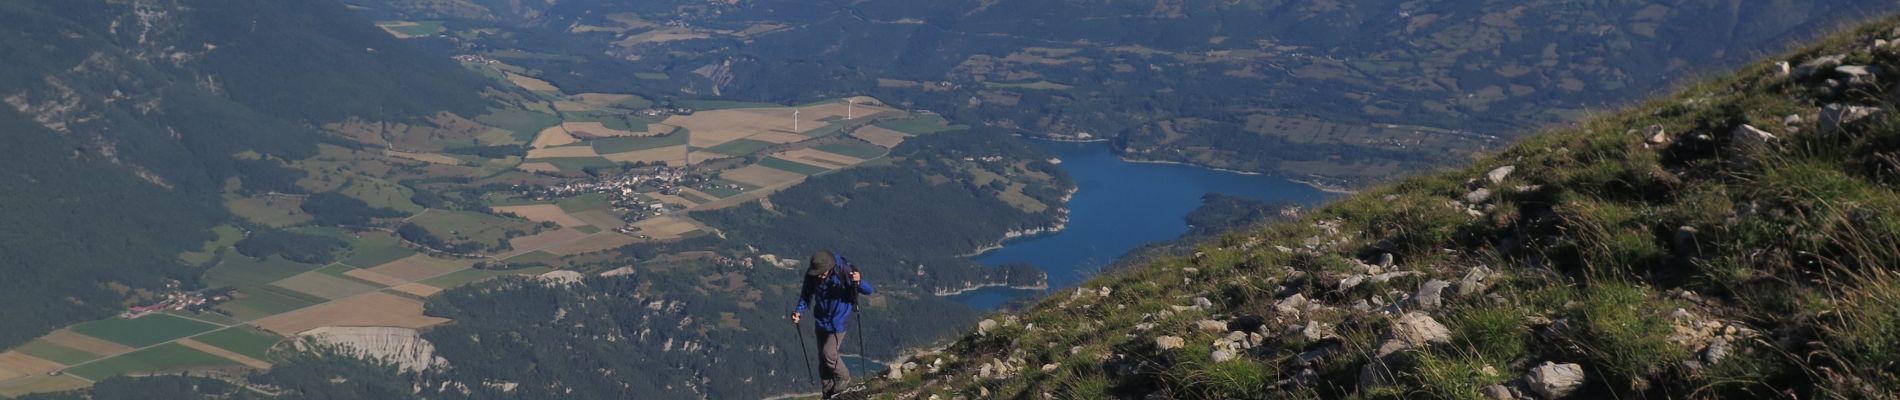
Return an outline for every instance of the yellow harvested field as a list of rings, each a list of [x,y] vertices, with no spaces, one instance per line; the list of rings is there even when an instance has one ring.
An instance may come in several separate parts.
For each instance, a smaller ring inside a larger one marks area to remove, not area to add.
[[[367,293],[265,318],[256,322],[259,327],[282,335],[289,336],[323,326],[387,326],[419,329],[447,322],[448,319],[427,316],[423,314],[423,303],[417,300],[378,291]]]
[[[639,228],[638,232],[657,240],[667,240],[680,238],[682,234],[700,229],[699,225],[688,219],[674,216],[662,216],[633,223],[634,227]]]
[[[571,228],[549,231],[533,235],[514,238],[509,241],[515,253],[523,253],[566,242],[586,237],[588,234],[579,230]]]
[[[725,171],[720,174],[720,178],[759,187],[764,187],[799,180],[805,176],[797,173],[756,165],[750,165],[743,167]]]
[[[680,166],[685,164],[685,155],[688,149],[687,145],[677,145],[650,149],[600,155],[608,160],[616,162],[664,162],[671,166]]]
[[[15,351],[8,351],[0,354],[0,380],[16,378],[21,376],[40,375],[66,367],[63,365],[55,362],[34,357]]]
[[[712,37],[704,33],[698,33],[686,28],[668,28],[658,30],[650,31],[629,37],[618,42],[617,45],[624,47],[629,47],[645,43],[657,43],[683,40],[702,39]]]
[[[646,131],[638,132],[634,132],[609,128],[600,122],[566,122],[560,126],[567,131],[569,135],[575,137],[592,137],[597,138],[631,136],[650,136],[654,134]]]
[[[518,86],[531,91],[559,91],[559,89],[546,81],[535,78],[513,73],[507,73],[507,79]]]
[[[562,226],[571,228],[587,225],[587,223],[567,213],[556,204],[537,204],[533,205],[505,206],[490,207],[494,211],[513,214],[532,221],[541,222],[552,222]]]
[[[411,281],[362,269],[358,269],[344,272],[345,275],[355,278],[387,286],[399,286],[411,282]]]
[[[300,274],[274,282],[272,285],[328,299],[335,299],[372,291],[379,288],[361,283],[319,272],[312,271]]]
[[[775,154],[781,158],[833,169],[854,165],[865,161],[858,158],[806,148]]]
[[[517,169],[528,172],[560,172],[560,169],[556,166],[552,164],[544,162],[533,162],[529,163],[524,163],[517,166]]]
[[[470,263],[465,261],[440,259],[418,254],[372,268],[367,269],[369,271],[408,281],[417,281],[460,270],[467,268]]]
[[[851,136],[858,138],[885,148],[893,148],[900,144],[905,140],[909,138],[909,135],[896,131],[876,126],[865,126],[857,129],[852,132]]]
[[[553,254],[563,256],[593,252],[612,249],[635,243],[638,241],[632,237],[610,232],[601,232],[580,240],[573,241],[557,246],[542,250]]]
[[[461,165],[462,161],[442,154],[430,153],[411,153],[385,149],[383,153],[388,156],[425,162],[449,165]]]
[[[528,151],[527,158],[531,159],[544,158],[562,158],[585,157],[595,157],[599,156],[590,145],[579,145],[577,146],[567,146],[547,148],[539,148]]]
[[[554,101],[554,108],[559,111],[592,111],[600,109],[595,106],[575,101],[559,100],[560,101]]]
[[[443,291],[443,289],[419,283],[410,283],[391,288],[401,292],[423,297],[428,297]]]
[[[777,131],[770,131],[761,133],[745,138],[748,139],[777,144],[797,142],[810,139],[810,137],[804,135],[787,132]]]
[[[566,132],[560,125],[555,125],[544,129],[538,133],[536,137],[528,146],[532,149],[536,149],[559,146],[576,143],[578,140]]]
[[[234,352],[190,339],[182,339],[176,342],[184,346],[237,362],[248,367],[259,369],[267,369],[271,367],[271,363],[256,359]]]
[[[689,144],[695,147],[707,148],[735,140],[774,130],[781,130],[789,132],[792,127],[791,108],[773,108],[763,110],[783,110],[782,115],[749,111],[745,109],[702,111],[687,115],[675,115],[663,120],[664,124],[683,127],[691,131]],[[815,129],[825,124],[820,122],[806,121],[799,127],[805,129]]]
[[[50,343],[91,353],[104,356],[111,356],[131,352],[134,348],[124,345],[73,332],[67,329],[60,329],[41,338]]]

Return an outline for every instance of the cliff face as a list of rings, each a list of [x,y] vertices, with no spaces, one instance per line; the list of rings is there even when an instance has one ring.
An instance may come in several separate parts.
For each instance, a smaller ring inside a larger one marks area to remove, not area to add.
[[[1459,171],[1414,178],[1344,199],[1293,222],[1225,235],[1192,253],[1103,276],[1018,314],[997,316],[944,350],[913,355],[867,391],[897,398],[1715,398],[1772,396],[1882,398],[1900,391],[1900,292],[1900,124],[1888,117],[1900,69],[1900,20],[1888,19],[1843,32],[1802,51],[1768,59],[1661,99],[1532,138]]]

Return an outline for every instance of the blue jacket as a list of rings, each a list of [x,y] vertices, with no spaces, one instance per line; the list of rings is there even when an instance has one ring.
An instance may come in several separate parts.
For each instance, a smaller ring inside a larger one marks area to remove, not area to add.
[[[800,297],[794,312],[814,318],[819,329],[828,333],[844,332],[847,327],[847,321],[854,309],[857,294],[869,295],[875,292],[868,279],[861,279],[854,292],[849,280],[850,267],[841,266],[833,269],[829,277],[823,279],[807,277],[800,292]],[[805,313],[809,305],[812,313]]]

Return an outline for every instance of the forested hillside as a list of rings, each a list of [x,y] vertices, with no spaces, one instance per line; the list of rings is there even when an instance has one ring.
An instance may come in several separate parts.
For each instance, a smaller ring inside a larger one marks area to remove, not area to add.
[[[1892,73],[1900,68],[1900,19],[1891,18],[1838,34],[1797,52],[1776,56],[1650,102],[1532,137],[1459,170],[1403,180],[1306,213],[1300,220],[1234,232],[1200,245],[1196,252],[1102,276],[1019,314],[998,315],[942,352],[922,351],[868,391],[870,398],[1764,398],[1892,398],[1900,386],[1900,317],[1900,179],[1900,125],[1891,117]]]
[[[337,2],[194,0],[177,2],[41,1],[0,1],[0,51],[8,61],[0,70],[0,131],[5,131],[5,176],[0,178],[0,226],[6,226],[0,245],[0,272],[12,278],[0,281],[0,310],[0,348],[11,347],[59,326],[105,316],[175,280],[192,286],[201,271],[176,258],[212,238],[210,228],[229,219],[218,198],[231,177],[257,192],[285,190],[278,161],[309,156],[322,136],[316,126],[355,116],[386,120],[419,118],[439,112],[481,110],[486,83],[438,55],[422,54],[387,36]]]

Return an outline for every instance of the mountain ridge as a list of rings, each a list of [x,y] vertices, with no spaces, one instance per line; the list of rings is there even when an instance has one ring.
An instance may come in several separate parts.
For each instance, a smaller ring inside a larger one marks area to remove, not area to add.
[[[1315,210],[1297,221],[1229,234],[1188,254],[1105,275],[1018,313],[996,315],[942,351],[921,351],[869,386],[870,398],[1447,398],[1758,397],[1880,398],[1893,396],[1897,381],[1895,338],[1900,338],[1900,283],[1890,266],[1900,258],[1899,127],[1887,115],[1894,86],[1880,79],[1900,65],[1900,20],[1891,17],[1825,38],[1816,45],[1683,88],[1676,94],[1533,137],[1462,169],[1403,180]]]

